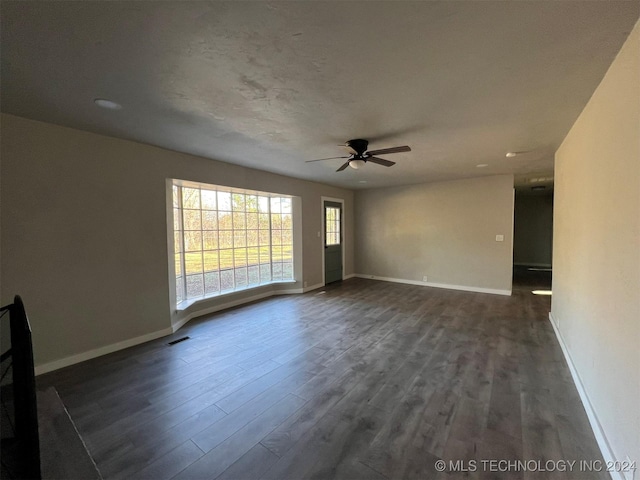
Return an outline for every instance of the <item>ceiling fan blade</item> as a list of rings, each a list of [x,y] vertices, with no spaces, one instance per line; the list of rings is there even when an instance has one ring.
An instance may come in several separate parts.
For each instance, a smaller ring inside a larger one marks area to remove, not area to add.
[[[375,150],[368,151],[367,154],[373,156],[373,155],[386,154],[405,152],[409,152],[412,149],[408,146],[398,146],[400,147],[395,147],[383,149]]]
[[[375,157],[368,157],[366,162],[370,162],[389,167],[395,165],[396,162],[386,160],[381,158]]]
[[[331,157],[318,159],[310,160],[309,160],[304,163],[309,163],[314,162],[327,160],[338,159],[342,159],[349,158],[349,156],[340,156],[338,157]]]
[[[348,160],[347,162],[343,164],[340,168],[335,171],[338,172],[339,172],[347,168],[348,167],[350,162]]]

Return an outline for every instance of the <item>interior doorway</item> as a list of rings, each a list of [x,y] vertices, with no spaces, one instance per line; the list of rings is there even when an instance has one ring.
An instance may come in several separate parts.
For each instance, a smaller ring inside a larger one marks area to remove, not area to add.
[[[540,290],[551,290],[552,276],[553,254],[552,250],[553,240],[553,188],[536,189],[526,188],[516,188],[514,207],[513,289]]]

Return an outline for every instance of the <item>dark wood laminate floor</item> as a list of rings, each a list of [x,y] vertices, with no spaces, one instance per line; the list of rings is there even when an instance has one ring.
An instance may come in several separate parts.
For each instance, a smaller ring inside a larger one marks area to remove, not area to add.
[[[603,474],[584,472],[497,471],[486,460],[520,460],[545,462],[549,460],[602,460],[583,408],[548,319],[549,297],[533,296],[526,288],[515,289],[512,297],[445,290],[355,278],[305,295],[277,297],[193,321],[172,336],[38,377],[40,386],[55,385],[105,479],[281,479],[580,478],[608,478]],[[469,468],[475,460],[476,471],[437,473],[433,464],[441,459]],[[188,335],[190,339],[170,347],[168,341]]]

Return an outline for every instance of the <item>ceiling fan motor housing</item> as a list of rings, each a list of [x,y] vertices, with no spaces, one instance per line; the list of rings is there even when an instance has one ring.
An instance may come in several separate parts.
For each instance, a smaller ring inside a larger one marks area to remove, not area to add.
[[[363,155],[366,151],[368,147],[368,141],[363,139],[354,139],[346,142],[346,146],[353,150],[356,153],[354,154],[356,159],[364,159]]]

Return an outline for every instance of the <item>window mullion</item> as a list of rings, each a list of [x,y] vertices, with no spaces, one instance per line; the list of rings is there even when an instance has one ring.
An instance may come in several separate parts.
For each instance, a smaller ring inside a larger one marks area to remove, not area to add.
[[[200,247],[201,263],[202,293],[202,298],[206,297],[205,269],[204,254],[204,235],[203,226],[202,219],[203,221],[202,214],[203,210],[202,205],[202,190],[200,187],[198,190],[200,209],[199,207],[200,227]]]
[[[268,197],[268,207],[269,229],[269,255],[270,263],[269,261],[270,271],[270,282],[274,282],[273,273],[273,234],[272,220],[271,201],[271,197]]]
[[[182,296],[183,300],[187,300],[187,288],[186,290],[187,280],[186,278],[187,274],[186,270],[185,251],[185,245],[184,236],[185,232],[184,223],[184,214],[183,197],[183,193],[182,186],[178,186],[179,192],[180,220],[180,243],[181,241],[180,250],[180,257],[182,276],[183,281],[182,284]]]

